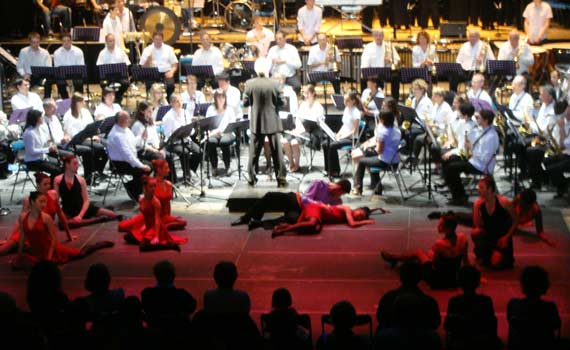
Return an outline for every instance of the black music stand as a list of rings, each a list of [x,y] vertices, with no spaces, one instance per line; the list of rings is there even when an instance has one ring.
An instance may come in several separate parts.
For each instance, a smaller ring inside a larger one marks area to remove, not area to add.
[[[213,104],[211,103],[200,103],[202,104],[197,104],[197,105],[194,110],[194,116],[205,116],[209,107]]]
[[[492,84],[493,89],[491,94],[493,97],[496,87],[501,86],[504,80],[508,80],[507,77],[512,77],[516,76],[516,63],[512,60],[486,60],[487,73],[493,78],[494,84]]]
[[[82,42],[82,49],[84,54],[87,53],[87,42],[99,42],[101,29],[100,27],[72,27],[72,40]],[[87,81],[87,70],[85,67],[85,80],[87,83],[87,95],[90,96],[90,92],[89,81]]]
[[[106,118],[105,118],[99,128],[100,134],[104,134],[106,138],[115,124],[115,116],[110,116]]]
[[[84,129],[76,134],[63,148],[65,150],[73,149],[73,153],[77,156],[77,150],[76,146],[82,144],[86,139],[90,138],[91,149],[93,149],[93,137],[101,134],[100,128],[103,124],[105,120],[99,120],[87,125]],[[94,157],[90,157],[91,169],[95,168],[94,167]],[[91,180],[89,186],[92,188],[95,176],[91,176]]]
[[[373,99],[376,105],[378,110],[380,111],[382,109],[384,98],[382,97],[374,97]]]
[[[525,140],[519,132],[517,126],[513,125],[513,120],[517,120],[512,111],[512,110],[507,107],[509,106],[499,105],[497,107],[499,112],[504,116],[506,115],[505,121],[507,126],[511,132],[515,137],[514,144],[525,146]],[[512,192],[513,199],[521,190],[525,189],[524,188],[524,184],[520,183],[518,178],[519,160],[518,153],[516,151],[512,152],[515,156],[514,159],[514,163],[510,161],[511,169],[509,172],[512,177],[512,188],[504,194]]]
[[[335,108],[341,111],[343,111],[345,107],[344,102],[344,96],[340,94],[334,94],[332,95],[333,101],[334,106],[335,104]],[[326,118],[326,115],[325,116]]]
[[[19,109],[13,111],[10,116],[9,120],[9,124],[19,124],[26,123],[27,116],[28,112],[33,109],[30,106],[29,108]]]
[[[302,123],[305,129],[309,134],[309,143],[310,141],[311,143],[314,138],[313,136],[320,130],[319,124],[315,121],[311,120],[306,120],[306,119],[302,121]],[[310,163],[308,169],[309,173],[311,171],[314,157],[314,153],[315,153],[313,145],[309,145],[309,153]],[[330,146],[330,141],[329,144]]]
[[[104,64],[98,66],[99,77],[102,82],[106,81],[108,83],[119,83],[122,81],[128,80],[128,71],[126,63],[119,63],[117,64]]]
[[[58,68],[50,66],[31,66],[31,74],[34,79],[40,81],[40,85],[44,86],[44,97],[45,95],[45,89],[49,87],[45,85],[48,84],[51,91],[51,84],[56,81],[57,72]]]
[[[432,178],[432,148],[436,147],[436,149],[440,147],[439,143],[429,127],[425,123],[423,120],[419,119],[415,110],[411,109],[415,115],[414,119],[415,121],[425,133],[426,137],[425,146],[423,147],[424,159],[424,164],[423,175],[420,170],[421,178],[409,187],[411,189],[415,185],[421,181],[424,185],[424,189],[421,190],[404,199],[407,200],[414,197],[426,192],[428,193],[428,200],[432,200],[433,193]]]
[[[157,67],[143,67],[139,65],[132,65],[131,70],[133,77],[133,81],[148,82],[160,82],[161,80],[160,74]],[[148,100],[148,90],[144,89],[146,90],[146,96]]]
[[[238,167],[238,179],[241,180],[241,175],[242,171],[241,162],[240,155],[241,157],[241,132],[247,130],[249,127],[250,120],[246,119],[241,119],[243,120],[236,121],[228,124],[224,132],[229,133],[234,132],[236,135],[236,148]]]
[[[187,180],[187,175],[190,171],[187,166],[186,156],[184,151],[187,150],[185,146],[187,142],[186,140],[191,136],[193,131],[196,126],[196,122],[192,122],[192,123],[184,125],[173,131],[173,132],[168,139],[159,149],[164,149],[178,141],[180,141],[182,145],[183,153],[180,158],[183,172],[183,185],[191,185]]]
[[[242,60],[241,63],[243,67],[245,73],[251,77],[255,76],[256,75],[254,67],[255,65],[255,61],[251,60]]]
[[[80,80],[86,84],[87,90],[87,96],[90,96],[90,92],[89,83],[87,80],[87,65],[70,65],[68,66],[61,66],[57,67],[56,74],[56,80],[59,82],[65,82],[66,80],[70,80],[75,81]],[[83,93],[83,91],[80,92]]]
[[[328,81],[332,84],[333,81],[338,81],[339,79],[335,72],[325,71],[323,72],[309,72],[308,75],[310,83],[315,84],[319,83],[323,84],[324,96],[325,111],[325,115],[328,115],[327,96],[326,90]]]
[[[216,78],[213,71],[213,67],[210,65],[192,65],[188,67],[186,67],[187,71],[187,75],[192,74],[190,75],[194,75],[199,78],[197,79],[203,78],[205,83],[209,81],[211,83],[212,80]]]
[[[348,77],[351,81],[351,89],[354,89],[354,85],[356,78],[354,78],[354,63],[352,57],[354,49],[360,49],[363,47],[363,43],[362,38],[358,37],[351,38],[336,38],[335,43],[339,50],[349,50],[349,60],[350,72]]]
[[[170,105],[163,105],[165,106],[160,106],[158,110],[157,111],[156,121],[158,122],[162,121],[167,112],[172,108]]]
[[[456,77],[459,82],[464,82],[465,80],[464,72],[462,66],[458,63],[448,63],[446,62],[444,63],[437,62],[433,64],[436,68],[436,77],[437,81],[441,81],[441,78],[444,77],[449,81],[451,80],[451,77]]]
[[[204,184],[203,177],[203,164],[205,160],[206,154],[206,149],[209,137],[209,131],[217,128],[222,120],[223,116],[217,114],[216,116],[205,118],[200,119],[196,121],[196,125],[198,129],[198,134],[200,135],[205,134],[205,138],[200,142],[203,143],[202,156],[200,167],[200,197],[202,198],[206,196],[203,185]],[[210,170],[209,162],[207,162],[207,167],[206,167],[208,183],[208,188],[212,188]]]
[[[413,67],[415,68],[403,67],[405,68],[401,68],[401,82],[405,84],[405,83],[409,83],[415,80],[416,79],[422,79],[428,83],[430,82],[429,79],[428,69],[425,67]]]

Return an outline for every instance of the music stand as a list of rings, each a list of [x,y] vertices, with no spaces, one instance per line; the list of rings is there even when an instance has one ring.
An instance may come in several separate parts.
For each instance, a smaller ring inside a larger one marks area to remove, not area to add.
[[[73,27],[72,32],[72,40],[75,41],[87,42],[88,41],[99,41],[101,28],[99,27]]]
[[[362,68],[361,70],[363,79],[367,79],[366,80],[370,77],[378,77],[381,81],[386,82],[387,82],[391,81],[391,77],[392,73],[390,68],[388,67],[370,67],[366,68]]]
[[[57,67],[56,74],[56,80],[59,82],[64,82],[67,80],[74,80],[72,81],[80,80],[87,83],[85,84],[87,88],[87,96],[90,96],[89,84],[87,80],[87,65],[70,65],[68,66],[61,66]],[[80,92],[83,93],[83,91]]]
[[[187,166],[188,162],[186,160],[186,148],[185,146],[187,142],[186,140],[191,136],[196,125],[196,122],[192,122],[192,123],[184,125],[173,131],[173,132],[168,139],[160,148],[161,149],[167,148],[171,145],[178,141],[180,141],[182,145],[183,152],[180,156],[184,179],[183,182],[184,185],[190,185],[190,183],[186,180],[189,170]]]
[[[416,79],[422,79],[425,81],[429,83],[429,78],[428,69],[425,67],[416,67],[412,68],[401,68],[401,82],[405,84],[405,83],[409,83],[415,80]]]
[[[475,98],[469,98],[469,102],[474,106],[476,112],[480,112],[482,110],[490,110],[492,111],[496,109],[487,102],[487,101]]]
[[[50,66],[31,66],[31,73],[33,78],[41,81],[45,80],[44,84],[39,84],[44,86],[44,92],[46,88],[46,84],[52,85],[51,84],[56,81],[57,70],[58,68]],[[51,85],[49,88],[51,89]],[[45,96],[45,91],[44,94]]]
[[[309,141],[310,143],[313,139],[314,133],[318,132],[320,129],[319,125],[316,121],[304,119],[302,123],[305,129],[309,134]],[[311,171],[313,162],[314,154],[314,147],[311,146],[313,145],[309,145],[309,151],[310,163],[308,169],[309,173]]]
[[[106,118],[105,118],[99,128],[100,134],[104,134],[106,138],[115,124],[115,116],[110,116]]]
[[[245,119],[244,120],[240,120],[229,124],[223,132],[228,133],[234,132],[236,135],[236,149],[238,165],[238,179],[241,180],[241,162],[240,158],[241,154],[241,131],[249,129],[249,120]]]
[[[500,86],[507,77],[514,77],[516,74],[516,66],[514,60],[487,60],[486,65],[487,71],[490,76],[494,77],[495,84],[491,85],[494,87]]]
[[[344,102],[344,96],[340,94],[334,94],[332,95],[334,106],[335,104],[335,108],[342,111],[345,107]],[[325,116],[326,118],[326,115]]]
[[[91,138],[100,134],[100,128],[103,123],[106,119],[102,119],[87,125],[83,130],[79,132],[74,136],[72,138],[63,148],[66,149],[73,147],[74,151],[76,150],[76,146],[82,144],[87,138]]]
[[[161,122],[168,111],[170,111],[171,107],[170,105],[163,105],[165,106],[160,106],[158,110],[157,111],[156,120],[157,122]]]
[[[192,65],[188,67],[186,67],[187,71],[187,75],[192,74],[190,75],[194,75],[199,78],[203,78],[205,82],[209,80],[211,82],[215,77],[213,70],[213,67],[210,65]]]
[[[331,82],[330,83],[338,81],[339,79],[335,72],[327,71],[319,71],[315,72],[309,72],[308,74],[309,82],[313,84],[317,84],[319,83],[323,84],[325,111],[325,115],[329,114],[328,113],[327,98],[327,92],[326,94],[327,86],[327,82]]]
[[[67,99],[61,99],[56,101],[56,115],[61,116],[65,115],[66,112],[70,109],[71,99],[69,98]]]
[[[384,98],[382,97],[374,97],[373,100],[374,101],[376,105],[378,110],[380,111],[382,109]]]
[[[139,65],[131,65],[131,71],[134,81],[147,82],[160,82],[161,80],[160,74],[157,67],[143,67]],[[148,100],[148,91],[147,89],[146,94]]]
[[[458,63],[437,62],[433,64],[436,68],[436,77],[439,82],[441,77],[446,77],[449,82],[451,76],[456,76],[459,81],[463,82],[465,78],[464,73],[462,66]]]
[[[335,44],[339,50],[349,50],[349,60],[350,72],[348,77],[351,81],[351,89],[354,89],[354,84],[356,79],[353,77],[355,76],[354,72],[355,68],[354,67],[354,63],[352,57],[354,49],[360,49],[363,47],[363,43],[362,38],[358,37],[354,37],[350,38],[335,38]]]
[[[411,109],[415,115],[415,121],[425,133],[425,144],[423,148],[424,158],[424,164],[423,175],[420,170],[421,178],[409,187],[410,189],[419,182],[423,182],[424,186],[424,189],[409,196],[405,200],[409,199],[426,192],[428,193],[428,200],[432,200],[433,193],[432,182],[432,147],[440,148],[439,143],[429,127],[425,123],[423,120],[419,119],[415,110]]]
[[[205,192],[203,186],[204,183],[203,178],[203,162],[205,161],[206,153],[206,149],[209,137],[209,131],[217,128],[222,120],[223,116],[219,115],[203,118],[196,121],[196,125],[198,129],[198,132],[201,136],[203,133],[206,135],[202,141],[203,144],[202,155],[200,166],[200,198],[205,197]],[[206,167],[208,182],[208,188],[212,188],[209,162],[207,162],[207,167]]]
[[[121,81],[128,80],[128,71],[126,63],[119,63],[117,64],[104,64],[98,66],[99,77],[101,81],[106,81],[107,83],[111,82],[116,83],[120,83]]]
[[[28,108],[14,110],[10,116],[9,120],[9,124],[21,124],[26,122],[28,112],[33,109],[30,107]]]
[[[507,108],[509,106],[499,105],[497,107],[499,112],[504,116],[506,115],[505,121],[508,128],[515,137],[514,144],[520,145],[524,147],[525,144],[525,140],[519,132],[517,126],[514,125],[513,120],[517,120],[513,113],[511,109]],[[515,155],[514,161],[514,165],[511,161],[511,169],[510,173],[512,176],[512,187],[507,193],[513,192],[513,199],[524,187],[519,183],[518,174],[519,164],[519,160],[518,151],[511,152]],[[514,149],[518,150],[518,147]],[[512,169],[514,166],[514,170]]]
[[[205,116],[209,107],[213,104],[211,103],[200,103],[202,104],[197,104],[196,108],[194,110],[194,115],[197,116]]]
[[[245,73],[250,75],[251,77],[256,75],[254,67],[255,63],[255,61],[251,60],[242,60],[241,63],[243,67]]]

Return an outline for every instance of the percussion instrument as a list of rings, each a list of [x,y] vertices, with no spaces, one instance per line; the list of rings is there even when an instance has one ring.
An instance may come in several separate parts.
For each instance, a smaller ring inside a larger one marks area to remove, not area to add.
[[[220,49],[224,60],[224,68],[234,69],[235,68],[242,68],[241,66],[240,57],[237,49],[231,44],[226,42],[222,46]]]
[[[230,3],[225,10],[225,16],[224,14],[225,23],[230,30],[241,32],[245,32],[249,30],[252,26],[253,12],[251,5],[244,1],[237,0]]]
[[[165,0],[164,3],[164,7],[169,9],[174,12],[176,16],[181,17],[182,17],[182,7],[179,1],[175,0]]]
[[[141,31],[145,31],[150,33],[157,32],[162,32],[164,35],[164,42],[171,45],[174,44],[180,35],[181,31],[181,25],[180,21],[174,12],[168,8],[160,6],[152,6],[142,16],[140,20],[140,25]]]

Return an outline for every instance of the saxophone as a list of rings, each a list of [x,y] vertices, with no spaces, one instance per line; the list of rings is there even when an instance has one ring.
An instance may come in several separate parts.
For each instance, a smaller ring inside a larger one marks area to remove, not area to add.
[[[387,66],[390,62],[390,67],[392,71],[396,71],[399,67],[395,64],[393,46],[391,41],[388,41],[386,44],[385,60],[384,61],[385,66]]]
[[[335,40],[335,36],[333,36],[329,38],[328,47],[328,51],[327,55],[329,59],[329,65],[333,67],[330,69],[334,72],[338,72],[339,70],[338,63],[336,60]],[[331,63],[330,61],[331,59],[332,61]]]
[[[546,129],[549,139],[550,145],[549,149],[545,152],[545,157],[555,156],[558,155],[562,154],[562,149],[559,144],[557,140],[554,137],[552,133],[553,130],[556,125],[553,125],[551,128],[547,127]]]
[[[467,151],[467,143],[469,142],[468,137],[468,130],[465,130],[464,135],[464,137],[463,148],[459,149],[458,152],[458,156],[464,159],[468,159],[471,157],[471,153],[468,149]]]
[[[520,61],[520,56],[522,52],[521,48],[521,44],[519,42],[519,44],[516,51],[515,52],[513,58],[514,63],[515,61],[515,67],[517,71],[519,70],[520,66],[519,59]]]
[[[481,41],[482,45],[482,47],[480,51],[479,58],[481,60],[481,64],[479,65],[478,70],[480,73],[484,73],[486,69],[486,58],[489,47],[488,43]]]

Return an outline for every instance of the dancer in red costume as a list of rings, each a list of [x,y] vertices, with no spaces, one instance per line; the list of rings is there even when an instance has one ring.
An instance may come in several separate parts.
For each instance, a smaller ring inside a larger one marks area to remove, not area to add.
[[[43,173],[38,172],[34,174],[36,181],[36,185],[38,192],[47,194],[47,204],[44,209],[44,213],[48,214],[55,220],[56,213],[60,221],[60,225],[65,231],[70,242],[77,237],[73,235],[70,232],[67,219],[59,204],[59,199],[56,191],[51,188],[51,180],[49,176]],[[10,234],[5,242],[0,245],[0,256],[15,252],[18,245],[20,234],[19,222],[15,222],[13,226]],[[26,196],[23,201],[23,207],[21,212],[24,213],[29,212],[30,209],[29,200]]]
[[[86,246],[80,249],[67,246],[58,242],[57,237],[57,229],[51,216],[44,212],[48,201],[47,194],[35,191],[30,193],[29,200],[30,211],[21,213],[19,218],[20,232],[21,232],[18,247],[18,257],[12,263],[13,269],[23,269],[29,267],[36,262],[42,260],[48,260],[60,264],[73,260],[82,258],[90,254],[99,249],[112,247],[114,243],[107,241],[102,241],[95,244]],[[27,240],[30,248],[28,253],[24,253],[23,249],[25,240]]]
[[[187,242],[187,238],[178,237],[170,234],[162,217],[162,210],[160,200],[155,196],[156,188],[156,179],[148,176],[143,176],[143,196],[139,201],[140,214],[144,222],[142,226],[138,225],[134,225],[124,237],[127,242],[140,245],[140,251],[149,251],[170,249],[180,251],[179,245]],[[134,218],[133,222],[138,223],[139,218]]]

